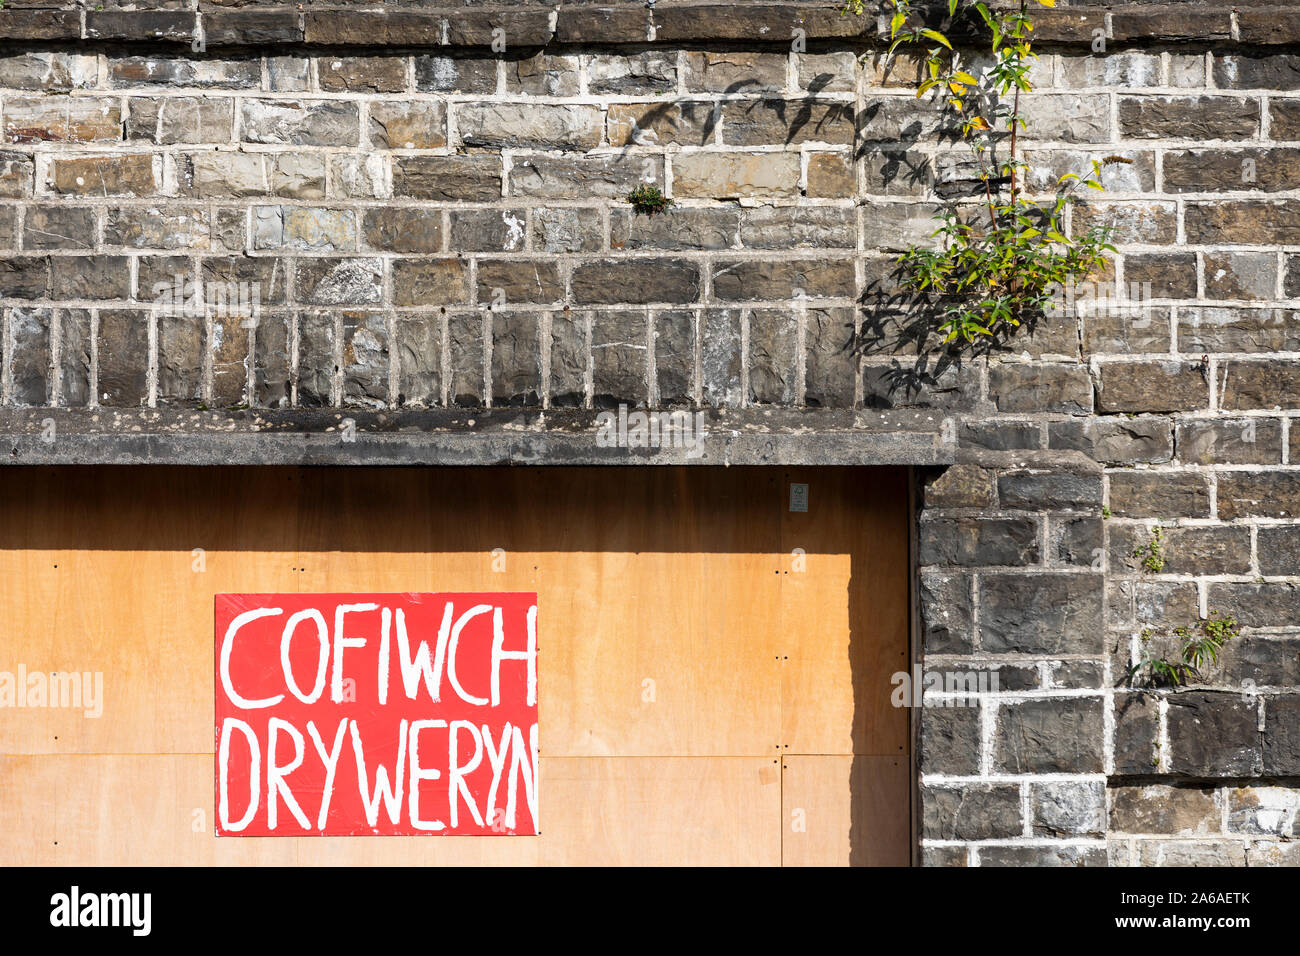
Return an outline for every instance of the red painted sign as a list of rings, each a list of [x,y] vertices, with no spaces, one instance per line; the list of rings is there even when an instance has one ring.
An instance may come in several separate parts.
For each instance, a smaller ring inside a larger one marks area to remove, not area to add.
[[[538,831],[536,594],[407,593],[403,594],[222,594],[215,598],[216,768],[217,834],[227,836],[534,834]]]

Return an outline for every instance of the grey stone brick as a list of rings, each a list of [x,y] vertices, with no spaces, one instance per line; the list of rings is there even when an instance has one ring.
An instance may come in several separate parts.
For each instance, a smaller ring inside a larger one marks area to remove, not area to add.
[[[33,206],[27,208],[23,225],[23,247],[28,250],[66,249],[90,249],[94,243],[96,214],[92,207],[70,206]]]
[[[1036,563],[1040,558],[1038,523],[1031,519],[935,518],[921,521],[918,559],[922,565],[938,565],[972,567],[987,566],[1018,566]]]
[[[386,317],[384,313],[346,312],[342,314],[342,399],[345,406],[376,409],[386,407],[388,402],[389,340]]]
[[[335,378],[339,370],[339,359],[336,346],[339,340],[338,315],[333,312],[310,311],[298,314],[298,347],[297,404],[308,407],[331,406],[335,401]]]
[[[391,93],[403,91],[407,88],[406,58],[383,56],[361,56],[345,55],[318,57],[316,61],[319,87],[324,92],[368,92]]]
[[[919,600],[922,611],[923,647],[926,654],[964,654],[973,651],[973,609],[970,579],[966,574],[934,569],[922,569],[919,575]]]
[[[1112,831],[1120,833],[1151,834],[1185,837],[1220,833],[1220,812],[1215,802],[1213,790],[1209,786],[1153,784],[1112,787],[1109,820]]]
[[[1291,408],[1300,407],[1300,363],[1295,360],[1268,359],[1227,361],[1223,363],[1220,404],[1223,408],[1237,410]]]
[[[536,252],[551,254],[597,252],[602,250],[604,243],[602,235],[602,211],[596,208],[555,207],[551,208],[535,208],[532,213],[533,247]]]
[[[1069,697],[1049,699],[1037,699],[1005,704],[998,709],[995,737],[995,763],[997,771],[1013,773],[1098,773],[1102,771],[1102,721],[1103,701],[1099,698]]]
[[[611,408],[623,404],[631,406],[645,406],[648,401],[647,366],[648,320],[646,313],[639,311],[595,312],[592,324],[592,350],[594,365],[593,399],[596,407]]]
[[[437,149],[447,144],[446,123],[446,109],[442,103],[420,100],[400,102],[374,102],[369,107],[369,139],[372,147],[392,149]]]
[[[250,366],[250,348],[249,325],[253,318],[227,312],[212,315],[212,331],[208,346],[212,368],[212,402],[214,407],[226,408],[248,404],[248,381]]]
[[[922,723],[920,763],[922,774],[977,775],[980,770],[981,730],[981,711],[979,707],[951,707],[927,706],[922,709]]]
[[[1203,369],[1191,363],[1172,361],[1108,362],[1101,365],[1097,392],[1098,410],[1105,412],[1153,412],[1194,410],[1209,407],[1209,384]]]
[[[516,208],[501,209],[484,209],[454,210],[450,215],[450,248],[456,252],[522,252],[527,242],[527,210]]]
[[[290,314],[282,312],[270,312],[260,316],[254,334],[254,402],[258,407],[271,408],[283,407],[289,400],[291,381],[289,342]]]
[[[497,60],[433,55],[417,55],[414,60],[416,88],[422,92],[480,94],[493,94],[497,87]]]
[[[1186,139],[1195,141],[1249,139],[1255,136],[1260,124],[1260,104],[1255,98],[1219,96],[1155,96],[1129,97],[1119,98],[1118,110],[1120,132],[1123,137],[1137,139]]]
[[[382,295],[383,265],[381,260],[325,257],[321,258],[304,258],[295,260],[294,294],[299,302],[315,305],[362,305],[378,303]]]
[[[692,405],[695,374],[695,313],[677,310],[656,313],[652,318],[652,325],[655,353],[655,374],[659,400],[658,404],[664,406]]]
[[[793,405],[797,400],[798,350],[798,318],[792,310],[756,310],[749,315],[749,380],[750,402],[757,404]]]
[[[111,407],[135,407],[144,404],[147,399],[147,384],[150,317],[147,312],[136,310],[115,310],[100,310],[98,328],[98,404]]]
[[[1158,702],[1154,696],[1143,693],[1117,693],[1114,697],[1115,728],[1114,733],[1114,769],[1117,774],[1152,774],[1158,769],[1159,725]],[[1111,828],[1117,828],[1112,817]]]
[[[994,845],[980,848],[980,867],[1107,867],[1107,851],[1099,847],[1070,845],[1060,846],[1017,846]]]
[[[853,296],[856,284],[852,260],[827,258],[773,261],[764,259],[722,260],[714,262],[712,278],[713,292],[716,299],[731,301],[790,300],[809,298],[845,298]]]
[[[1209,487],[1204,477],[1198,474],[1172,474],[1161,472],[1126,471],[1111,473],[1109,481],[1109,506],[1113,515],[1125,517],[1142,517],[1154,515],[1171,518],[1185,517],[1206,518],[1210,516]]]
[[[1251,516],[1281,518],[1293,518],[1300,515],[1300,475],[1278,472],[1230,472],[1220,475],[1218,491],[1218,512],[1220,519],[1225,520]]]
[[[804,405],[816,408],[852,408],[854,404],[858,361],[852,350],[854,335],[852,311],[846,309],[806,310],[804,316],[806,352]]]
[[[494,405],[539,405],[541,388],[540,314],[526,312],[497,312],[492,315],[492,392]]]
[[[784,54],[738,51],[734,52],[690,52],[687,58],[686,84],[689,89],[711,92],[731,92],[742,91],[749,93],[783,90],[786,86],[787,58]]]
[[[762,206],[742,211],[740,222],[740,241],[748,249],[835,248],[854,248],[856,244],[856,228],[853,210],[841,207]]]
[[[631,153],[624,151],[612,155],[596,154],[575,156],[534,155],[516,158],[510,173],[509,194],[514,197],[525,197],[549,200],[625,199],[638,185],[652,185],[665,188],[662,158]]]
[[[1174,453],[1170,419],[1144,416],[1139,418],[1103,419],[1095,418],[1082,422],[1048,423],[1049,447],[1053,449],[1081,451],[1098,461],[1108,464],[1160,463],[1170,461]]]
[[[991,653],[1047,654],[1099,654],[1102,648],[1103,606],[1103,578],[1100,574],[1071,573],[1019,574],[1001,573],[981,577],[979,624],[982,649]]]
[[[396,325],[396,348],[398,367],[398,404],[420,407],[433,407],[441,404],[441,316],[436,314],[399,315]]]
[[[241,102],[241,138],[243,142],[263,144],[281,144],[299,146],[353,146],[359,143],[359,114],[356,102],[333,100],[302,101],[247,99]]]
[[[1295,585],[1284,583],[1210,583],[1208,591],[1208,606],[1234,618],[1244,627],[1300,627],[1300,590]]]
[[[579,93],[579,74],[580,64],[578,56],[558,55],[539,53],[530,57],[506,62],[506,88],[508,92],[544,96],[571,96]]]
[[[1265,705],[1265,728],[1263,736],[1263,773],[1293,775],[1300,771],[1300,696],[1289,694],[1266,700]]]
[[[1064,781],[1030,785],[1030,804],[1033,832],[1039,837],[1058,838],[1100,837],[1105,835],[1107,822],[1106,788],[1103,782],[1085,782]]]
[[[736,246],[740,219],[738,212],[730,209],[692,208],[671,207],[661,213],[648,215],[631,210],[611,210],[610,244],[612,249],[641,250],[720,250]]]
[[[960,786],[922,786],[922,835],[924,839],[975,840],[1020,837],[1023,832],[1019,785],[968,784]]]
[[[364,241],[368,248],[384,252],[415,253],[436,253],[442,251],[443,237],[442,214],[440,210],[417,207],[391,207],[368,209],[363,215],[361,231]]]
[[[701,338],[703,399],[706,406],[733,408],[741,404],[741,386],[742,338],[739,310],[708,310],[703,313],[703,328]]]
[[[394,260],[391,265],[392,301],[396,306],[439,306],[468,303],[469,299],[468,268],[464,260],[452,258],[437,259],[412,259]]]
[[[647,51],[636,54],[592,54],[587,59],[588,85],[589,93],[630,95],[670,92],[676,88],[677,74],[677,58],[670,53],[658,51]]]
[[[1261,736],[1257,728],[1257,709],[1254,702],[1244,702],[1239,694],[1204,692],[1188,692],[1172,695],[1168,701],[1169,768],[1173,774],[1193,776],[1248,776],[1260,773],[1262,760]]]
[[[451,156],[402,156],[395,159],[393,174],[393,193],[398,196],[435,201],[490,201],[500,198],[502,186],[502,165],[499,157],[490,155]]]
[[[828,103],[805,100],[763,99],[754,101],[735,100],[724,103],[722,110],[722,140],[726,145],[745,146],[793,145],[813,142],[837,145],[851,145],[854,139],[854,117],[852,105],[843,103]]]
[[[508,259],[478,260],[478,300],[480,304],[490,304],[494,309],[503,305],[559,303],[564,297],[564,286],[560,276],[558,263],[553,260],[512,258]]]
[[[11,378],[11,402],[20,406],[42,406],[51,403],[51,329],[53,314],[49,308],[37,307],[8,309],[9,340],[4,351],[9,357],[9,374]]]
[[[688,260],[651,258],[587,260],[575,266],[571,280],[571,295],[574,302],[580,304],[611,303],[647,304],[654,303],[683,304],[695,301],[699,298],[701,283],[698,265]]]
[[[598,108],[589,105],[501,103],[469,103],[456,107],[455,118],[461,140],[465,145],[485,147],[529,147],[543,149],[589,150],[601,144],[603,128],[602,116]]]
[[[1004,473],[997,480],[998,497],[1003,508],[1014,510],[1043,511],[1096,511],[1100,509],[1102,498],[1102,482],[1100,473],[1087,473],[1041,470],[1037,469]]]
[[[585,400],[585,385],[588,359],[586,313],[573,313],[566,309],[552,314],[551,323],[550,358],[550,403],[555,406],[581,406]]]

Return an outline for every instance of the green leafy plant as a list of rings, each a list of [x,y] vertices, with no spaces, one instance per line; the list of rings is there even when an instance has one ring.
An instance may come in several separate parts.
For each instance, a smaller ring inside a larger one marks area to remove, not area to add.
[[[652,216],[664,210],[673,204],[673,200],[664,195],[657,186],[649,185],[639,185],[628,195],[627,200],[634,208],[637,213]]]
[[[1163,551],[1163,526],[1157,524],[1151,528],[1152,537],[1150,541],[1135,548],[1133,556],[1141,559],[1142,569],[1152,573],[1159,573],[1163,570],[1165,563],[1165,557]]]
[[[1129,670],[1128,677],[1130,682],[1158,686],[1180,686],[1201,675],[1201,669],[1207,664],[1217,663],[1220,651],[1227,642],[1237,637],[1239,630],[1238,621],[1213,610],[1207,618],[1199,619],[1195,627],[1176,626],[1171,633],[1179,642],[1179,656],[1172,659],[1147,653]],[[1140,636],[1145,646],[1154,638],[1150,629],[1144,629]]]
[[[1024,196],[1030,169],[1023,156],[1021,134],[1026,128],[1020,97],[1032,91],[1029,76],[1037,57],[1031,46],[1032,23],[1025,0],[1010,8],[993,11],[982,1],[948,0],[949,21],[977,16],[991,37],[992,61],[979,77],[968,71],[946,34],[927,25],[911,6],[911,0],[888,0],[891,9],[889,58],[905,47],[921,64],[917,98],[932,96],[971,151],[977,171],[973,204],[946,203],[937,215],[936,246],[912,246],[899,258],[901,287],[937,309],[938,327],[946,343],[982,341],[1053,310],[1063,288],[1093,272],[1111,251],[1109,227],[1094,226],[1074,239],[1066,235],[1062,216],[1081,188],[1100,190],[1102,166],[1130,161],[1118,155],[1092,162],[1089,176],[1068,173],[1058,178],[1051,201],[1035,202]],[[847,0],[844,13],[863,13],[863,0]],[[1054,6],[1056,0],[1035,0],[1042,6]]]

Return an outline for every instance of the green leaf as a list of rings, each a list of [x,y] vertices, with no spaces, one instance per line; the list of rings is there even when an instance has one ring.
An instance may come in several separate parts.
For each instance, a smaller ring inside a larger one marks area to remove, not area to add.
[[[906,16],[904,12],[900,10],[893,15],[891,22],[891,37],[895,37],[905,22]]]
[[[937,31],[932,29],[925,28],[920,30],[920,34],[939,43],[943,46],[951,50],[952,46],[945,36]]]

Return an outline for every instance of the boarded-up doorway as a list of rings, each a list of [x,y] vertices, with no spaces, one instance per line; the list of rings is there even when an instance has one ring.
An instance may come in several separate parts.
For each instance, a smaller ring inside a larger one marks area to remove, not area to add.
[[[882,468],[722,468],[697,466],[587,469],[8,468],[0,472],[0,604],[5,610],[0,668],[104,673],[103,715],[95,719],[69,708],[0,710],[0,864],[908,864],[911,844],[909,712],[891,706],[891,674],[908,670],[909,534],[906,470]],[[212,835],[213,595],[219,592],[535,591],[539,597],[540,837],[216,838]],[[790,484],[807,485],[807,511],[791,510]]]

